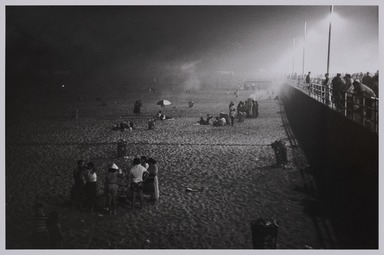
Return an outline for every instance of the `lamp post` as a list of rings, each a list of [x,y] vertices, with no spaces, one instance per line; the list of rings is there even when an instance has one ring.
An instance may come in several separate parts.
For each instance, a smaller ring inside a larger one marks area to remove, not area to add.
[[[327,67],[327,73],[329,73],[329,69],[330,57],[330,52],[331,36],[331,31],[333,11],[333,5],[331,5],[330,8],[330,15],[329,28],[328,45],[328,50]]]
[[[305,58],[305,54],[306,38],[306,20],[304,23],[304,30],[303,45],[303,63],[302,70],[302,74],[304,77]]]
[[[292,71],[294,74],[294,67],[295,57],[294,59],[295,51],[295,38],[293,38],[292,45]]]

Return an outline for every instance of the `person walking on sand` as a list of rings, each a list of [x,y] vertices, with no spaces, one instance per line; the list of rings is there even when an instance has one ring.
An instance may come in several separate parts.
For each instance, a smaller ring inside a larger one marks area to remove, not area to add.
[[[152,158],[149,158],[147,162],[149,163],[149,166],[147,170],[149,174],[147,178],[144,182],[144,192],[150,194],[150,199],[154,204],[159,198],[159,193],[158,174],[158,168],[156,160]]]
[[[85,189],[86,203],[88,208],[91,213],[93,213],[96,200],[97,196],[97,177],[96,170],[93,163],[89,162],[87,165],[87,168],[85,176],[86,182]]]
[[[85,169],[86,171],[85,165],[85,161],[83,160],[78,160],[78,164],[77,168],[75,168],[73,172],[74,184],[71,192],[72,206],[77,209],[82,210],[83,209],[83,205],[85,194],[85,182],[86,184],[85,177]]]
[[[133,166],[130,170],[131,177],[131,181],[130,188],[133,194],[132,195],[132,202],[131,200],[132,207],[134,207],[137,194],[139,196],[140,206],[140,210],[143,206],[143,182],[146,178],[148,176],[148,172],[145,167],[144,168],[141,164],[140,158],[134,158],[133,162]]]
[[[116,208],[118,189],[118,183],[117,185],[118,175],[117,177],[118,171],[117,173],[118,168],[116,164],[112,162],[112,164],[108,170],[108,171],[105,178],[105,183],[104,188],[106,193],[108,197],[108,206],[109,214],[113,214],[116,215]]]
[[[49,235],[49,248],[54,249],[60,248],[63,240],[63,235],[61,229],[61,225],[59,224],[58,213],[55,211],[54,211],[50,213],[48,217],[48,223],[47,223]]]

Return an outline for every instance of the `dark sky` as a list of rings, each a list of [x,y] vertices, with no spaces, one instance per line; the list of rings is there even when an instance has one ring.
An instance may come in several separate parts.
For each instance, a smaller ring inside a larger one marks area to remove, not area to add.
[[[307,21],[306,63],[313,73],[322,73],[325,69],[328,26],[326,19],[329,13],[329,6],[96,6],[6,6],[6,73],[8,82],[19,79],[21,73],[27,80],[37,82],[66,82],[71,80],[94,82],[123,82],[132,80],[153,79],[168,81],[173,80],[198,79],[203,76],[215,74],[219,71],[233,71],[235,75],[243,77],[253,77],[280,72],[291,72],[294,66],[301,74],[302,58],[303,24]],[[334,30],[332,54],[334,54],[333,67],[375,71],[378,67],[378,6],[335,6],[335,11],[343,22],[334,25]],[[340,60],[349,57],[344,54],[355,52],[355,65],[350,67]],[[296,50],[292,51],[292,41],[294,37]],[[314,38],[311,46],[311,34]],[[290,66],[292,58],[295,64]]]

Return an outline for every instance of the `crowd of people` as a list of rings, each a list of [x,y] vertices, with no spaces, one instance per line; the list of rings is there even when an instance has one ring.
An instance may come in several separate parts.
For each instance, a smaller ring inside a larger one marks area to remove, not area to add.
[[[308,88],[312,88],[311,84],[321,85],[330,96],[336,110],[339,111],[345,111],[347,116],[353,118],[355,113],[359,116],[360,121],[367,120],[372,121],[376,121],[376,114],[374,113],[375,103],[377,101],[379,90],[379,70],[372,77],[369,72],[363,73],[357,73],[351,74],[347,73],[343,75],[339,73],[332,77],[327,73],[322,77],[312,78],[310,71],[305,77],[295,74],[289,75],[289,78],[300,81],[304,80],[305,84],[307,84]],[[328,104],[331,103],[327,95],[325,102]]]
[[[211,121],[213,126],[222,126],[229,125],[234,126],[235,119],[237,118],[239,122],[244,122],[245,118],[257,118],[259,113],[258,112],[258,102],[249,98],[246,102],[240,101],[236,107],[232,100],[229,105],[229,109],[228,113],[222,112],[218,116],[214,117],[208,113],[206,119],[201,117],[197,124],[204,125],[210,125]]]
[[[372,76],[370,72],[362,73],[364,72],[350,74],[348,73],[343,74],[339,73],[332,76],[331,77],[329,73],[325,73],[324,76],[318,76],[315,78],[311,77],[311,71],[306,75],[300,75],[296,73],[288,75],[288,78],[295,79],[293,80],[304,81],[307,85],[312,83],[316,84],[320,84],[324,86],[332,86],[333,90],[335,90],[343,92],[349,89],[353,92],[354,88],[352,84],[356,82],[364,86],[357,85],[357,92],[361,86],[363,91],[366,90],[365,87],[369,87],[369,96],[374,95],[374,97],[378,97],[379,91],[379,71],[378,71]],[[337,80],[340,85],[339,85],[333,81]]]
[[[116,215],[118,198],[124,199],[127,204],[130,204],[131,208],[138,208],[142,209],[145,201],[151,204],[156,204],[159,198],[159,193],[158,168],[156,160],[145,156],[133,158],[132,165],[129,169],[124,170],[120,168],[114,163],[110,164],[104,175],[105,179],[100,182],[95,165],[91,162],[86,163],[84,160],[78,160],[77,166],[73,171],[73,178],[74,182],[70,194],[70,199],[72,208],[79,211],[93,213],[95,212]],[[33,228],[31,242],[34,248],[60,248],[63,238],[59,221],[58,213],[54,211],[47,216],[45,212],[44,203],[37,201],[35,207],[35,214],[33,220]],[[99,182],[102,187],[102,195],[98,190]]]
[[[110,214],[116,214],[116,199],[119,192],[119,182],[123,182],[122,186],[126,186],[126,183],[129,183],[130,189],[126,190],[122,195],[132,198],[131,203],[132,207],[134,207],[135,195],[139,195],[139,199],[142,207],[143,197],[142,191],[150,196],[150,201],[155,202],[159,199],[159,194],[158,181],[157,177],[158,171],[156,161],[152,158],[147,159],[146,155],[139,158],[133,158],[132,167],[128,170],[124,171],[118,167],[115,163],[112,163],[105,174],[104,189],[104,195],[107,195],[108,199],[108,204],[107,209]],[[95,168],[92,162],[85,164],[84,160],[79,160],[77,168],[73,172],[74,183],[71,194],[71,199],[73,207],[82,210],[86,210],[90,212],[94,212],[95,204],[98,197],[97,190],[97,176]]]

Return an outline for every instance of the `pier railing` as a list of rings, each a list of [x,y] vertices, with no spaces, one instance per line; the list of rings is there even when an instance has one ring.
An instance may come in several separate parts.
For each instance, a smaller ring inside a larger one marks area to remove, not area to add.
[[[311,82],[310,85],[299,79],[287,79],[288,84],[297,88],[311,97],[347,118],[360,124],[372,132],[378,133],[379,101],[377,97],[367,97],[358,95],[352,92],[346,92],[340,96],[340,105],[338,108],[335,103],[332,87],[331,85],[322,85],[320,81]]]

